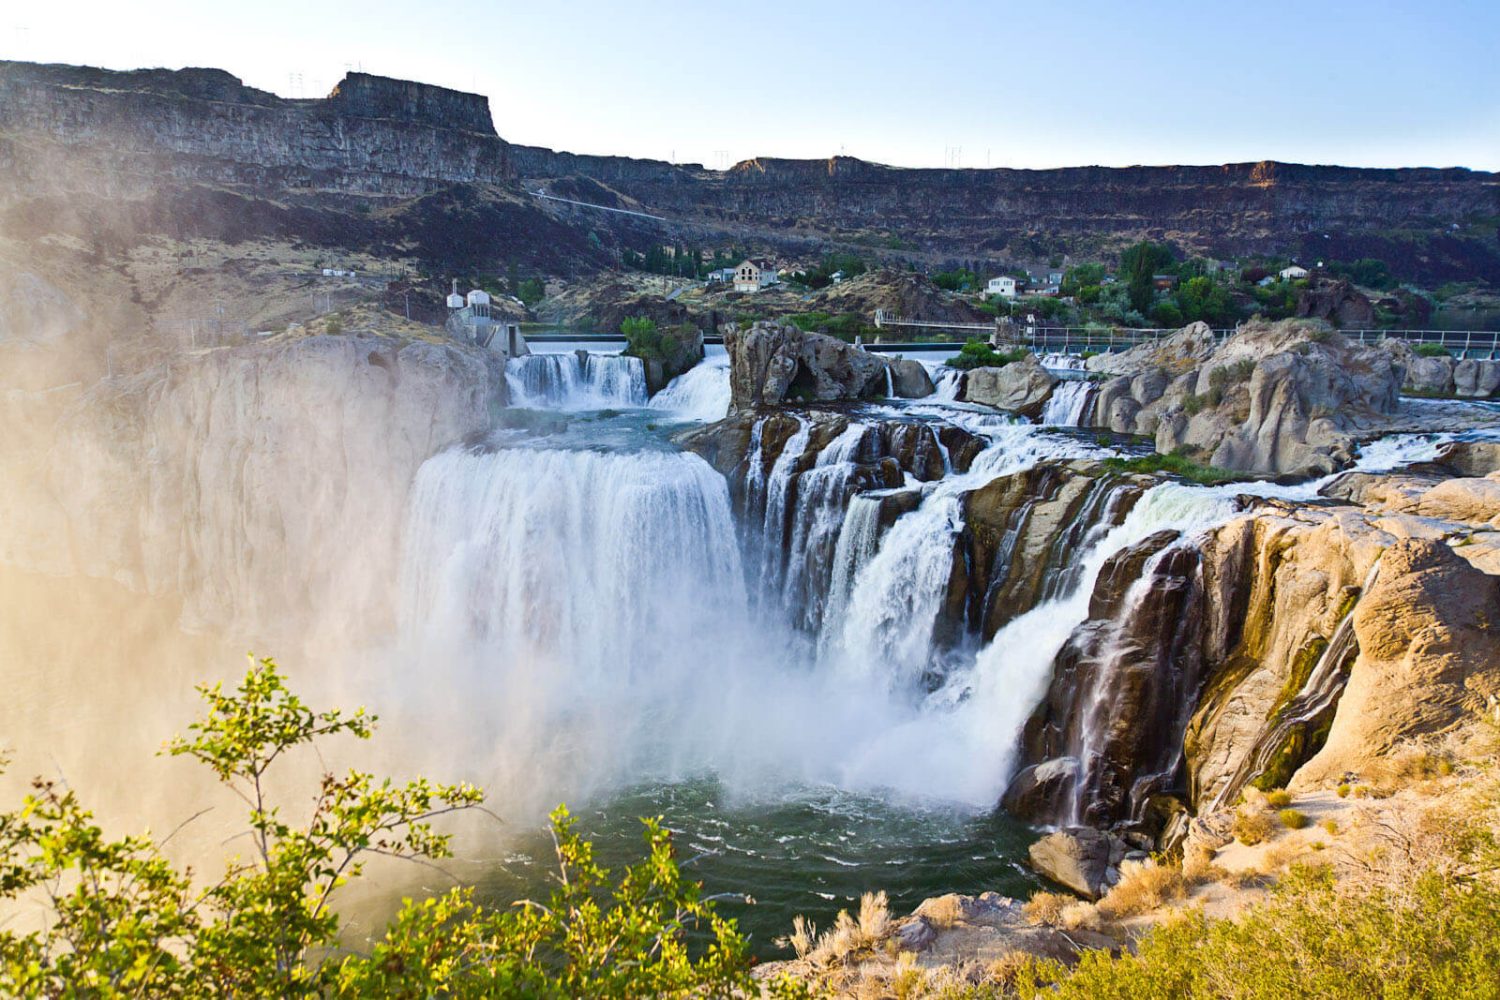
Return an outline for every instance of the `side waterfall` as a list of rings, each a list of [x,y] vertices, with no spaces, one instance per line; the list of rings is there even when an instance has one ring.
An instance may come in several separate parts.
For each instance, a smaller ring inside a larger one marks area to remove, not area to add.
[[[1064,380],[1056,385],[1041,415],[1040,423],[1045,426],[1075,427],[1083,424],[1095,391],[1094,383],[1086,380]]]
[[[637,358],[577,351],[562,353],[538,353],[509,360],[506,366],[506,377],[512,406],[582,410],[646,406],[647,390],[643,363]]]
[[[728,411],[731,396],[728,357],[725,355],[706,359],[673,380],[649,401],[650,408],[667,411],[684,420],[710,422],[723,419]]]

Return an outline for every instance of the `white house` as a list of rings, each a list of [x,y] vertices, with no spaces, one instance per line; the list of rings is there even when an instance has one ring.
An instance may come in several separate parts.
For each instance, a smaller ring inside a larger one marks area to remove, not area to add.
[[[1011,299],[1016,298],[1020,290],[1025,286],[1013,276],[1000,276],[989,280],[986,287],[986,295],[997,295],[1004,298]]]
[[[707,277],[707,281],[710,283],[730,284],[734,281],[736,272],[734,268],[722,268],[710,272]]]
[[[756,292],[766,287],[779,283],[779,274],[774,268],[764,262],[758,263],[751,260],[745,260],[735,269],[734,290],[738,292]]]
[[[1299,280],[1308,277],[1309,271],[1303,267],[1293,264],[1279,272],[1279,277],[1283,280]]]

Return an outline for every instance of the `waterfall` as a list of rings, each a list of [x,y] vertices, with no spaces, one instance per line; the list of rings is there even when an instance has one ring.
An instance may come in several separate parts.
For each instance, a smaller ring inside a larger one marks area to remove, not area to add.
[[[820,634],[820,649],[826,650],[841,628],[854,582],[865,566],[876,553],[879,541],[882,498],[888,491],[857,494],[851,498],[840,528],[830,567],[830,576]]]
[[[936,665],[939,651],[934,649],[934,630],[951,575],[954,545],[962,526],[961,495],[998,477],[1029,467],[1043,458],[1082,457],[1090,452],[1089,446],[1039,434],[1032,425],[978,424],[991,442],[964,475],[950,476],[929,486],[918,509],[901,517],[884,535],[878,550],[855,579],[837,635],[825,644],[839,671],[852,679],[881,685],[893,690],[911,689]]]
[[[886,365],[884,371],[886,386],[886,398],[894,398],[896,395],[893,377],[893,369],[891,365]]]
[[[604,454],[588,451],[512,449],[483,454],[453,450],[434,457],[420,468],[411,496],[401,588],[405,630],[432,630],[494,646],[535,668],[594,675],[645,669],[679,643],[698,641],[691,631],[696,615],[638,595],[668,593],[731,609],[745,606],[742,571],[724,480],[696,456],[672,453]]]
[[[650,408],[668,411],[680,419],[707,422],[723,419],[728,411],[731,396],[729,363],[727,355],[706,359],[673,380],[649,401]]]
[[[852,423],[819,453],[813,467],[796,478],[796,501],[791,516],[791,533],[788,541],[785,577],[781,590],[781,604],[793,622],[810,631],[816,631],[822,621],[834,552],[845,518],[845,509],[854,491],[855,462],[872,431],[866,424]]]
[[[764,485],[765,498],[760,539],[760,596],[768,597],[780,593],[787,556],[788,502],[798,465],[803,457],[811,434],[811,424],[799,417],[797,432],[787,440],[771,469]],[[759,469],[763,464],[758,449],[752,456],[754,467]]]
[[[1084,358],[1074,355],[1063,353],[1049,353],[1044,355],[1039,359],[1043,367],[1054,370],[1067,371],[1086,371],[1086,363]]]
[[[951,745],[949,752],[972,762],[962,777],[954,776],[952,794],[967,800],[993,793],[1012,774],[1021,730],[1050,685],[1055,658],[1075,629],[1086,620],[1097,577],[1111,557],[1160,530],[1171,528],[1188,535],[1225,520],[1238,508],[1232,492],[1167,483],[1149,489],[1121,523],[1099,537],[1090,548],[1073,556],[1082,566],[1070,591],[1040,604],[1004,625],[968,668],[955,671],[927,700],[929,707],[946,709],[950,714],[944,737]],[[906,516],[886,535],[890,539],[912,515]],[[871,568],[886,550],[885,543]]]
[[[1056,385],[1044,408],[1040,422],[1045,426],[1077,427],[1082,425],[1094,393],[1094,384],[1087,380],[1063,380]]]
[[[581,410],[645,406],[647,401],[644,367],[639,358],[621,356],[578,352],[534,354],[509,360],[506,364],[506,378],[513,406],[524,407]]]
[[[955,402],[962,384],[963,372],[944,364],[938,364],[930,367],[929,371],[935,386],[935,391],[933,395],[927,398],[926,402]]]

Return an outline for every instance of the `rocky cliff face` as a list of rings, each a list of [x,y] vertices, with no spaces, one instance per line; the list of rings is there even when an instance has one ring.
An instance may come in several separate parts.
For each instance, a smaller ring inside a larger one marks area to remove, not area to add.
[[[108,578],[141,592],[179,596],[188,628],[226,630],[257,638],[304,638],[315,622],[334,629],[357,622],[388,622],[406,485],[425,458],[489,424],[494,407],[504,404],[504,380],[498,357],[475,348],[353,336],[303,338],[244,348],[213,351],[135,376],[101,382],[68,404],[46,408],[49,396],[13,393],[6,398],[16,414],[32,414],[30,447],[6,450],[0,556],[6,563],[52,575]]]
[[[254,90],[221,70],[115,72],[79,67],[0,63],[0,172],[17,183],[0,191],[0,207],[30,204],[24,222],[71,211],[78,198],[150,200],[124,220],[127,233],[195,231],[180,220],[195,213],[250,214],[224,192],[274,203],[256,208],[271,218],[218,223],[222,233],[278,229],[345,246],[409,243],[414,229],[446,226],[448,240],[471,239],[500,223],[542,236],[548,220],[573,236],[561,242],[569,263],[508,246],[505,259],[544,260],[554,273],[604,266],[611,258],[585,240],[590,232],[617,246],[676,241],[683,222],[736,246],[747,238],[802,254],[819,252],[826,242],[896,238],[919,253],[954,259],[1029,259],[1065,250],[1077,256],[1107,254],[1142,237],[1173,239],[1207,256],[1273,253],[1336,259],[1381,258],[1398,274],[1430,281],[1492,279],[1500,272],[1500,186],[1494,174],[1461,170],[1363,170],[1261,162],[1210,167],[1077,168],[1060,170],[927,170],[892,168],[848,158],[813,161],[755,159],[723,172],[620,157],[581,156],[507,144],[495,134],[485,98],[420,84],[352,73],[324,100],[290,100]],[[456,185],[458,206],[473,205],[473,187],[503,186],[520,197],[530,218],[488,218],[475,234],[445,216],[446,203],[401,221],[405,232],[381,233],[357,206],[358,200],[427,197]],[[669,225],[535,201],[512,185],[517,176],[592,204],[632,206],[669,218]],[[314,219],[285,210],[287,204],[314,205],[334,218]]]
[[[756,158],[723,172],[625,158],[576,156],[533,147],[513,147],[512,160],[522,177],[541,179],[578,175],[595,179],[657,212],[741,225],[781,226],[812,219],[830,233],[895,232],[931,248],[969,257],[995,252],[1033,253],[1036,237],[1060,239],[1075,246],[1128,241],[1145,235],[1180,237],[1206,253],[1306,252],[1337,259],[1378,256],[1409,274],[1500,274],[1500,248],[1492,222],[1500,197],[1495,175],[1461,170],[1367,170],[1262,162],[1206,167],[1073,168],[1057,170],[953,170],[893,168],[845,157],[811,161]],[[1420,242],[1386,234],[1404,227],[1424,233]],[[1459,234],[1432,220],[1473,220]]]
[[[226,185],[260,191],[410,196],[455,183],[499,184],[510,179],[505,143],[494,133],[485,97],[352,72],[326,100],[289,100],[244,86],[237,78],[218,70],[115,72],[69,67],[0,62],[0,169],[17,182],[0,195],[0,206],[20,195],[85,190],[117,197],[139,197],[161,181]]]

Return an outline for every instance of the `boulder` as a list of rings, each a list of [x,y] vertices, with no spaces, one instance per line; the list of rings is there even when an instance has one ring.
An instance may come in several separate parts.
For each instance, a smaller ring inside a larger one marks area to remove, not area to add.
[[[926,367],[916,360],[903,358],[895,358],[892,363],[893,378],[895,395],[902,398],[924,398],[931,395],[936,391],[929,372]]]
[[[1090,900],[1100,899],[1119,878],[1118,866],[1126,854],[1127,846],[1122,840],[1106,832],[1086,827],[1069,827],[1046,835],[1031,845],[1028,852],[1032,867],[1046,878]]]
[[[930,379],[917,377],[908,364],[901,364],[830,336],[805,332],[790,324],[769,321],[757,323],[743,331],[733,326],[725,328],[724,342],[731,361],[731,411],[796,401],[816,402],[884,398],[893,389],[897,394],[930,395],[933,390]]]
[[[1194,322],[1165,339],[1144,343],[1123,352],[1106,352],[1088,359],[1085,364],[1088,371],[1111,375],[1131,375],[1151,371],[1164,371],[1175,375],[1196,368],[1213,353],[1216,343],[1212,329],[1206,323]]]
[[[1308,287],[1299,292],[1296,307],[1296,317],[1326,320],[1343,327],[1368,327],[1375,321],[1374,305],[1346,279],[1333,280],[1324,278],[1313,281]]]
[[[1491,360],[1465,359],[1454,363],[1452,378],[1456,395],[1467,398],[1493,398],[1500,389],[1500,361]]]
[[[658,330],[656,337],[649,349],[628,348],[622,353],[642,359],[649,394],[654,395],[675,378],[689,370],[702,361],[705,355],[703,333],[689,322],[681,325]]]
[[[1057,377],[1043,367],[1035,355],[1028,352],[1021,360],[999,367],[985,367],[972,369],[965,376],[959,396],[960,401],[983,404],[1034,418],[1039,416],[1058,381]]]
[[[1451,469],[1464,477],[1483,477],[1500,470],[1500,442],[1490,441],[1455,441],[1443,446],[1436,457],[1436,462]]]

